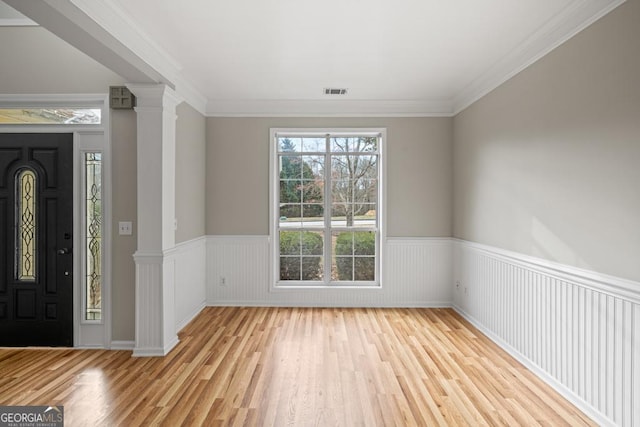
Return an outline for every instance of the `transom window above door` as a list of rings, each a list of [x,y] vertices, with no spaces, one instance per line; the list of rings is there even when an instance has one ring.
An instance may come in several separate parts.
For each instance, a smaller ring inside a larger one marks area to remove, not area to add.
[[[98,125],[102,123],[102,111],[98,108],[83,108],[61,107],[37,108],[0,108],[0,124],[9,125]]]
[[[342,131],[338,130],[318,131],[272,130],[272,204],[275,280],[276,287],[307,286],[380,286],[380,233],[382,197],[381,185],[383,130]]]

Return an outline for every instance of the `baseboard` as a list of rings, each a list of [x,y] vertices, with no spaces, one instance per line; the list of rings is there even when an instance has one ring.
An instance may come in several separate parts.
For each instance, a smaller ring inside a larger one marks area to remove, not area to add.
[[[163,347],[134,347],[132,357],[163,357],[167,355],[179,342],[177,335],[169,342]]]
[[[219,303],[211,302],[206,305],[210,307],[284,307],[307,308],[396,308],[452,308],[452,304],[450,301],[422,302],[402,302],[390,304],[370,305],[365,306],[358,304],[325,305],[321,303],[311,303],[308,301],[267,302],[261,301],[226,301]]]
[[[133,341],[112,341],[110,346],[110,350],[124,350],[133,351],[135,346],[135,341],[131,340]]]

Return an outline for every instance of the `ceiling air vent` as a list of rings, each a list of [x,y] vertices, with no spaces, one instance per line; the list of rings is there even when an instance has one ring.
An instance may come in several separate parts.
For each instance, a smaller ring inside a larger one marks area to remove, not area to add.
[[[324,94],[327,95],[346,95],[347,93],[347,89],[345,88],[325,88],[324,90]]]

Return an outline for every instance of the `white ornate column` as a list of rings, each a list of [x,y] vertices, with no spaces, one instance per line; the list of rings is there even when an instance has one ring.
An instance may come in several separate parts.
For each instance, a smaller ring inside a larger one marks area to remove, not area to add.
[[[137,129],[137,250],[134,256],[136,266],[135,319],[135,341],[134,356],[165,356],[178,342],[175,326],[175,287],[174,268],[171,261],[164,256],[165,251],[175,246],[175,151],[176,107],[182,101],[173,90],[164,85],[130,84],[126,85],[136,97]]]

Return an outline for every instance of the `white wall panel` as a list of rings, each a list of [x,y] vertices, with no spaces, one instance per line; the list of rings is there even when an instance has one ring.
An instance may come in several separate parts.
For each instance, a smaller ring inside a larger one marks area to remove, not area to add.
[[[454,284],[454,300],[456,309],[497,342],[552,385],[602,425],[640,426],[640,347],[639,343],[640,301],[640,283],[603,275],[469,242],[455,241],[454,246]]]
[[[206,237],[201,237],[177,245],[173,248],[165,252],[165,257],[173,261],[174,265],[175,315],[175,321],[176,333],[184,327],[199,313],[206,304]]]
[[[136,290],[135,295],[136,301],[144,301],[144,304],[138,304],[136,311],[135,341],[134,356],[160,356],[164,355],[162,316],[162,291],[159,289],[162,285],[163,258],[161,254],[135,254],[136,266]]]
[[[207,256],[208,304],[213,305],[318,306],[386,306],[401,307],[450,306],[452,302],[451,292],[452,256],[451,239],[429,238],[404,239],[398,238],[388,238],[382,267],[384,280],[380,289],[271,289],[269,281],[271,276],[270,242],[268,236],[209,236]]]

